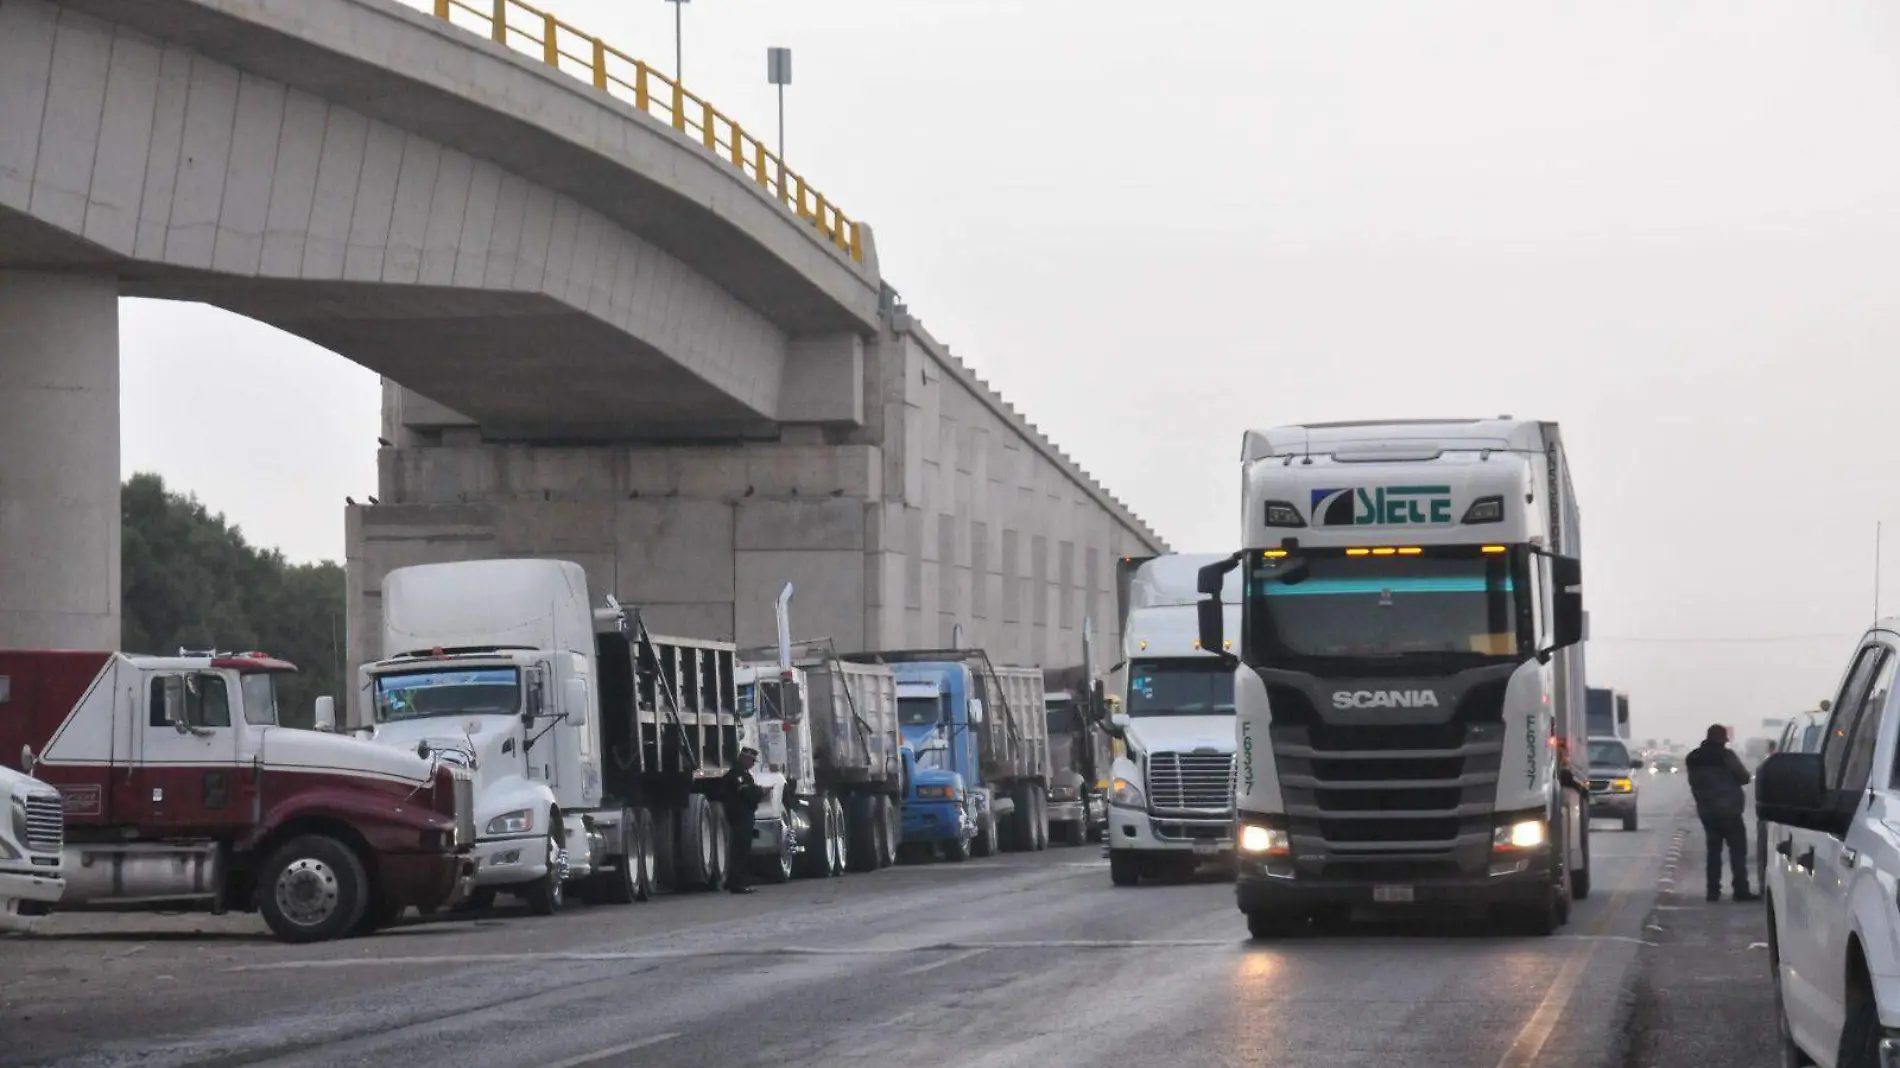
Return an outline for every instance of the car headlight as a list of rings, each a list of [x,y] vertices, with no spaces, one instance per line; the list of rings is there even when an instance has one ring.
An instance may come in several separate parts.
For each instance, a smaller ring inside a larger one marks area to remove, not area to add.
[[[1625,777],[1616,779],[1611,782],[1611,791],[1618,793],[1628,793],[1633,791],[1633,784],[1630,778]]]
[[[1256,824],[1242,824],[1238,838],[1238,844],[1241,851],[1252,854],[1286,854],[1290,852],[1290,839],[1287,831],[1271,828]]]
[[[1547,840],[1547,828],[1544,820],[1538,819],[1520,821],[1496,828],[1493,843],[1494,849],[1533,849],[1545,845]]]
[[[921,799],[956,799],[959,795],[958,789],[951,785],[921,785],[916,788],[916,795]]]
[[[1121,777],[1115,777],[1110,792],[1110,802],[1120,807],[1140,808],[1145,807],[1145,797],[1138,784]]]
[[[520,834],[532,831],[534,826],[534,811],[530,809],[521,809],[500,815],[490,820],[485,833],[492,835]]]

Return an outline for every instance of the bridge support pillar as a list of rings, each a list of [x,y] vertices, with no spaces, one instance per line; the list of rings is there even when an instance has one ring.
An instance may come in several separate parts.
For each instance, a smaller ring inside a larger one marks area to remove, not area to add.
[[[112,278],[0,271],[0,648],[118,649],[121,623],[120,554],[121,549],[118,285]]]

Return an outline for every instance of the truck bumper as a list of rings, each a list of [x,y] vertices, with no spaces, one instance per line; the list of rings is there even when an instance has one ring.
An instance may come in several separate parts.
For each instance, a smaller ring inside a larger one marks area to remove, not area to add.
[[[1085,805],[1079,801],[1066,801],[1047,803],[1047,819],[1051,824],[1064,823],[1082,823],[1086,818]]]
[[[539,833],[522,836],[478,840],[469,855],[473,859],[472,884],[474,888],[496,888],[530,882],[542,878],[548,870],[545,843],[548,837]]]
[[[1291,862],[1242,855],[1236,866],[1236,896],[1239,909],[1246,913],[1301,909],[1321,905],[1348,905],[1455,908],[1540,901],[1551,891],[1546,854],[1541,851],[1515,858],[1527,860],[1522,869],[1482,875],[1429,878],[1407,883],[1400,878],[1374,880],[1339,877],[1306,877],[1293,875]]]
[[[30,931],[63,895],[65,887],[63,878],[32,872],[0,872],[0,931]]]
[[[1232,817],[1208,816],[1178,817],[1152,815],[1144,810],[1110,807],[1108,845],[1110,850],[1132,850],[1155,853],[1191,854],[1209,858],[1230,857],[1234,852],[1234,821]]]
[[[952,801],[932,802],[908,801],[902,805],[903,829],[903,840],[908,843],[935,843],[974,836],[974,827],[968,826],[962,805]]]
[[[1636,814],[1637,808],[1637,795],[1633,792],[1626,794],[1592,794],[1590,798],[1589,812],[1590,818],[1622,818]]]
[[[471,890],[476,872],[474,856],[471,852],[456,853],[381,854],[378,861],[379,882],[384,894],[391,901],[426,909],[453,906],[466,897]]]

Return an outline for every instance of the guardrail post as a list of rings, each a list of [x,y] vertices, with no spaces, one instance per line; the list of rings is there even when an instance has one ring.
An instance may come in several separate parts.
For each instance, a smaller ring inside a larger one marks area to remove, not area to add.
[[[446,21],[450,21],[450,0],[435,0],[434,5],[434,13],[436,18]]]
[[[756,179],[758,186],[769,188],[770,184],[766,166],[767,154],[763,141],[755,141],[755,157]]]
[[[650,114],[650,100],[648,68],[644,61],[636,60],[635,81],[635,88],[636,106],[641,112]]]
[[[596,89],[604,91],[608,90],[608,79],[606,61],[606,47],[603,38],[596,37],[592,39],[593,63],[592,69],[593,83]]]
[[[827,204],[824,195],[815,193],[814,198],[815,202],[814,223],[821,233],[829,236],[825,215],[825,211]]]
[[[684,88],[676,78],[672,83],[672,116],[673,124],[677,130],[684,132],[687,128],[684,111]]]
[[[850,224],[850,245],[849,250],[854,262],[863,262],[863,256],[859,226],[855,221]]]
[[[745,168],[744,161],[743,141],[745,136],[740,126],[734,121],[731,131],[731,159],[734,166],[743,172]]]
[[[701,100],[702,139],[707,148],[712,151],[717,151],[717,144],[715,122],[719,116],[710,103]]]
[[[491,26],[491,35],[493,40],[504,45],[507,43],[507,14],[508,0],[494,0],[492,7]]]
[[[546,64],[558,68],[560,59],[560,53],[558,39],[559,24],[555,16],[551,13],[543,13],[544,27],[544,60]]]

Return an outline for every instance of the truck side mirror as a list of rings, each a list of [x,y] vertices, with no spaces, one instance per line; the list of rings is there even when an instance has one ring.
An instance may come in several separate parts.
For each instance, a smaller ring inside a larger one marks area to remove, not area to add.
[[[563,709],[565,721],[569,726],[584,726],[587,722],[587,703],[588,689],[586,680],[579,678],[568,678],[564,685],[564,705]]]
[[[335,704],[334,697],[327,695],[315,698],[313,717],[313,725],[315,730],[325,732],[334,732],[336,728]]]
[[[1578,558],[1554,555],[1549,557],[1553,612],[1553,623],[1551,641],[1547,651],[1552,652],[1575,645],[1584,640],[1585,616],[1583,608],[1581,565]]]
[[[1852,819],[1852,806],[1859,801],[1859,792],[1830,791],[1826,789],[1823,758],[1819,753],[1784,753],[1771,755],[1757,770],[1755,792],[1757,815],[1764,821],[1835,834],[1843,833]],[[1848,806],[1846,813],[1840,811],[1843,805]]]
[[[1131,724],[1131,718],[1125,713],[1116,713],[1109,719],[1109,730],[1117,737],[1124,737],[1126,730]]]
[[[983,703],[980,699],[970,698],[968,704],[968,717],[971,724],[976,725],[982,725],[984,716],[984,708]]]

